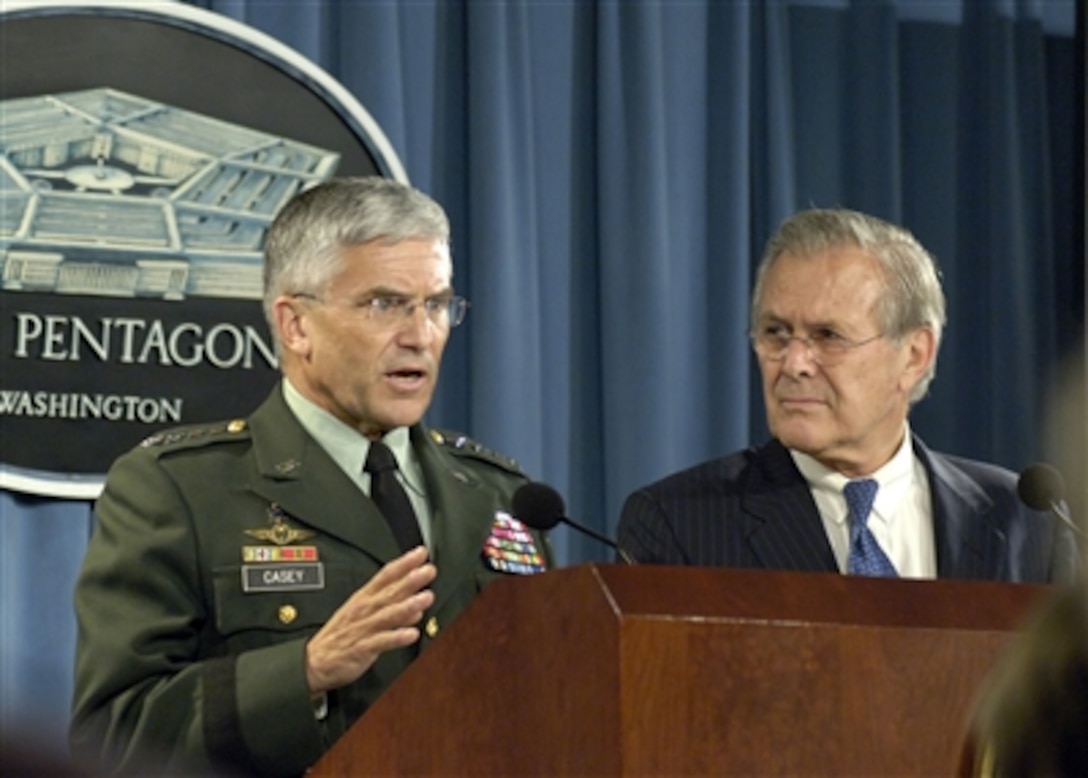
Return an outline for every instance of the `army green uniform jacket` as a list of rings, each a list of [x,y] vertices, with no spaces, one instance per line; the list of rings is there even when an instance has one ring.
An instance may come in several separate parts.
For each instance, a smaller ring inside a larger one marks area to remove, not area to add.
[[[386,652],[360,680],[328,695],[326,716],[316,714],[304,677],[304,644],[338,606],[400,552],[387,525],[377,509],[298,423],[277,389],[248,420],[175,430],[151,437],[115,462],[96,507],[97,523],[76,589],[75,605],[79,623],[71,742],[76,759],[118,771],[227,770],[276,775],[300,774],[316,760],[409,664],[418,648]],[[512,462],[464,438],[453,438],[418,425],[410,431],[433,511],[432,558],[438,569],[433,607],[423,616],[423,649],[489,582],[503,576],[482,553],[515,489],[527,480]],[[534,533],[531,542],[544,564],[552,564],[546,540]]]

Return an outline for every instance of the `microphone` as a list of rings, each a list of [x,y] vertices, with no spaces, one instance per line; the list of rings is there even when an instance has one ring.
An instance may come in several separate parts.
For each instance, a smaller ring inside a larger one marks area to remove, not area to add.
[[[1072,519],[1063,504],[1064,482],[1060,472],[1054,467],[1046,463],[1039,462],[1029,466],[1020,475],[1017,487],[1018,494],[1022,502],[1032,509],[1051,512],[1071,529],[1078,537],[1085,538],[1085,533]]]
[[[635,565],[634,559],[614,541],[590,528],[577,522],[566,516],[564,500],[556,490],[546,484],[538,482],[529,482],[519,487],[515,492],[512,499],[512,511],[515,517],[532,528],[543,531],[550,530],[560,523],[564,523],[593,538],[616,551],[617,555],[628,565]]]

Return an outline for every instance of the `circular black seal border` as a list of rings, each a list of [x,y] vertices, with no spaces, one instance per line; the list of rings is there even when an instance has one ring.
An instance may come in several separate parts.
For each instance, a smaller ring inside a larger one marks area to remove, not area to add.
[[[94,15],[160,24],[198,34],[257,58],[311,92],[335,114],[369,153],[375,163],[385,176],[408,183],[407,174],[388,139],[368,111],[332,76],[306,57],[265,33],[225,16],[179,2],[159,2],[138,6],[127,0],[5,0],[0,8],[0,39],[4,22],[33,18]],[[26,469],[0,462],[0,489],[68,499],[95,499],[101,491],[106,475],[78,475]]]

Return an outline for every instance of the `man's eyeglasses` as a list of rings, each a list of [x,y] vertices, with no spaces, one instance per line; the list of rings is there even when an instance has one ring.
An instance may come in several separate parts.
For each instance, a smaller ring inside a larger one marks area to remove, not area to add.
[[[823,366],[836,364],[842,361],[852,351],[882,338],[884,334],[878,334],[866,339],[858,341],[849,339],[828,328],[817,329],[806,337],[792,334],[787,327],[777,324],[768,324],[749,334],[755,351],[761,358],[771,361],[779,361],[784,359],[792,342],[796,340],[806,347],[813,360]]]
[[[339,305],[353,313],[357,313],[377,325],[385,327],[393,327],[412,317],[418,307],[422,307],[429,321],[436,326],[452,328],[458,326],[464,319],[469,303],[463,296],[444,294],[420,300],[398,295],[374,295],[359,300],[337,301],[326,300],[310,293],[299,292],[292,297],[307,299],[326,305]]]

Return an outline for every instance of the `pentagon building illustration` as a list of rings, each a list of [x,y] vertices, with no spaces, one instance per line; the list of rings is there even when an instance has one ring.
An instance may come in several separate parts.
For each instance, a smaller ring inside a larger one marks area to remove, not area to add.
[[[5,291],[177,299],[193,296],[260,299],[262,292],[262,248],[265,231],[279,208],[297,192],[333,176],[340,154],[107,88],[0,101],[0,283]]]

